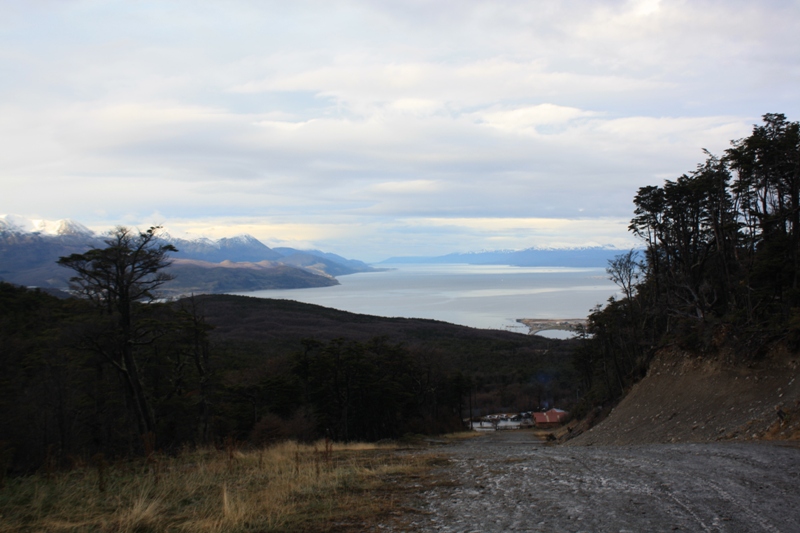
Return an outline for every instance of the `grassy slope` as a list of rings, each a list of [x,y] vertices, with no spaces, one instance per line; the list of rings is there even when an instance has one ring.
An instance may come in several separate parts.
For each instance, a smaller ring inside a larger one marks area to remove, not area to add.
[[[265,449],[237,449],[233,444],[222,450],[206,449],[184,452],[175,457],[156,454],[146,459],[108,465],[100,456],[87,463],[79,462],[70,470],[10,479],[0,489],[0,532],[25,531],[70,532],[110,531],[123,532],[188,531],[207,533],[266,532],[338,532],[363,531],[366,525],[395,510],[394,479],[419,475],[440,459],[430,453],[397,453],[398,445],[318,443],[309,446],[288,442]]]

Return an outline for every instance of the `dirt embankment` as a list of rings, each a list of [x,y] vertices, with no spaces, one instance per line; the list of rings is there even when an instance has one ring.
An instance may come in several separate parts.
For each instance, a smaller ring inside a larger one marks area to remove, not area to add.
[[[796,379],[800,373],[800,354],[774,353],[765,360],[749,366],[737,366],[725,363],[721,358],[714,360],[702,359],[676,349],[662,351],[656,356],[646,377],[635,386],[605,420],[587,431],[580,423],[560,432],[570,445],[639,444],[681,442],[703,442],[727,440],[781,440],[800,441],[800,380]]]

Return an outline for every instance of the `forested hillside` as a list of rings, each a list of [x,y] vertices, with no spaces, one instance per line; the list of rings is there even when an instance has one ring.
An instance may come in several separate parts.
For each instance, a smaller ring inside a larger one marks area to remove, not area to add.
[[[668,345],[681,347],[701,357],[724,357],[730,364],[755,362],[777,346],[793,352],[800,341],[800,132],[800,125],[779,114],[767,114],[747,138],[734,141],[721,157],[707,153],[707,159],[694,170],[660,186],[642,187],[634,197],[635,211],[629,228],[646,246],[644,254],[630,252],[610,262],[608,271],[626,295],[591,314],[587,331],[589,335],[576,357],[576,370],[589,393],[582,409],[616,400],[645,373],[657,349]]]
[[[326,436],[339,440],[396,438],[408,433],[436,433],[460,428],[471,401],[477,414],[501,409],[528,410],[556,401],[560,407],[576,399],[570,363],[571,343],[501,331],[479,330],[435,321],[371,317],[295,302],[220,295],[205,295],[168,304],[129,301],[129,327],[120,325],[124,309],[106,299],[57,299],[42,292],[0,283],[0,453],[6,466],[17,472],[60,465],[99,454],[108,458],[143,454],[155,449],[173,451],[182,447],[230,442],[261,444],[289,438],[307,440]]]

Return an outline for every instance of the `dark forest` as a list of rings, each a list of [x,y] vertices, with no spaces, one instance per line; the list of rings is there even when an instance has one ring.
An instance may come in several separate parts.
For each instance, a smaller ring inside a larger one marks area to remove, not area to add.
[[[721,157],[711,154],[694,170],[660,186],[641,187],[634,198],[635,209],[629,230],[643,242],[644,252],[633,250],[610,261],[607,271],[625,295],[592,312],[584,341],[575,358],[576,368],[587,394],[580,411],[619,399],[645,372],[657,348],[673,344],[705,357],[722,355],[738,365],[763,357],[771,347],[781,344],[794,351],[800,341],[800,143],[800,123],[788,121],[783,114],[766,114],[749,137],[734,141]]]

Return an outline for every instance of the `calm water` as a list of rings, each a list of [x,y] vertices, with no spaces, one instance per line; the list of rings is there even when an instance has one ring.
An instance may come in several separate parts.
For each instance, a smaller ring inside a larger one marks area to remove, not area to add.
[[[526,328],[515,321],[519,318],[585,318],[593,306],[606,302],[609,297],[617,292],[617,287],[608,280],[604,268],[529,267],[458,265],[387,265],[394,270],[349,275],[338,278],[340,286],[306,289],[258,291],[238,294],[258,297],[294,300],[357,313],[390,317],[429,318],[472,327],[509,330],[527,332]]]

